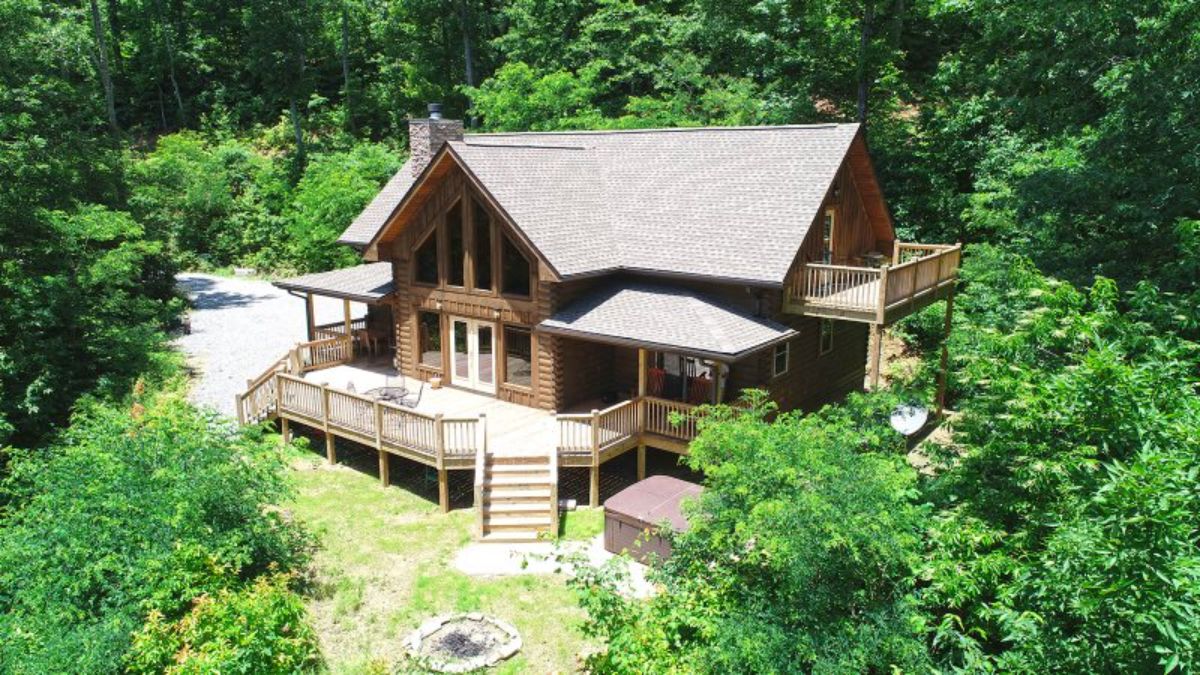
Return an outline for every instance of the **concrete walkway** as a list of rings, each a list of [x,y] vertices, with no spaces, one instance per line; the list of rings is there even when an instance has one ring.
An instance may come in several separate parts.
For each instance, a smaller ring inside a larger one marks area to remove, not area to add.
[[[605,549],[603,543],[603,533],[587,541],[520,543],[470,543],[455,554],[451,564],[460,571],[470,576],[481,577],[493,577],[523,575],[573,574],[572,558],[581,556],[588,565],[597,567],[608,563],[616,557]],[[623,592],[633,597],[647,597],[653,594],[655,588],[646,580],[647,566],[625,558],[625,565],[629,574]]]
[[[232,278],[190,273],[177,276],[177,284],[193,303],[190,334],[180,336],[174,343],[186,356],[189,367],[195,371],[189,398],[198,405],[210,406],[227,415],[234,416],[234,396],[245,388],[247,379],[254,377],[296,344],[306,339],[306,320],[303,300],[293,296],[263,280],[247,278]],[[319,297],[315,299],[316,323],[339,321],[343,318],[343,306],[340,300]],[[352,311],[356,317],[365,314],[365,305],[353,302]]]

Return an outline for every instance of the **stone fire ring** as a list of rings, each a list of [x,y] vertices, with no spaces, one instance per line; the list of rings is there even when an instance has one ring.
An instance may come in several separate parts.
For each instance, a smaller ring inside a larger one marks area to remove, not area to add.
[[[476,612],[471,613],[446,615],[427,620],[404,641],[409,656],[431,670],[444,673],[461,673],[470,672],[493,666],[517,653],[522,648],[522,641],[515,628],[508,623]]]

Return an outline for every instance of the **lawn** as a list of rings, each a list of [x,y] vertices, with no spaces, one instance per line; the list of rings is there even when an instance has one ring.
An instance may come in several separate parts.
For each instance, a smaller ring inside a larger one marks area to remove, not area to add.
[[[449,563],[456,550],[470,542],[474,511],[464,509],[441,515],[435,504],[398,487],[383,488],[374,475],[343,466],[328,467],[316,453],[296,453],[292,467],[298,494],[290,509],[318,535],[321,547],[315,556],[314,587],[308,603],[330,673],[389,673],[401,661],[403,639],[424,620],[440,613],[478,610],[506,620],[518,628],[524,643],[521,653],[498,668],[497,673],[575,671],[578,654],[588,646],[578,628],[584,615],[560,577],[526,576],[486,579],[469,577],[455,570]],[[602,521],[598,511],[569,513],[564,519],[564,531],[574,539],[599,533]]]

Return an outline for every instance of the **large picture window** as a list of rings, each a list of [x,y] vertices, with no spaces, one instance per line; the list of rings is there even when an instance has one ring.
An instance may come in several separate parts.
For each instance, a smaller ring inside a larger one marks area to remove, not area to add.
[[[421,365],[440,369],[442,365],[442,349],[440,315],[435,312],[418,312],[418,331],[419,361]]]
[[[473,208],[474,250],[474,288],[482,290],[492,290],[492,253],[491,220],[489,213],[478,201],[472,200]]]
[[[447,284],[454,286],[465,286],[465,251],[462,208],[461,202],[458,202],[446,212],[446,224],[448,247],[448,267]]]
[[[530,297],[530,285],[531,267],[529,261],[507,235],[503,239],[501,262],[502,282],[502,292],[506,294]]]
[[[505,382],[522,386],[532,386],[532,342],[530,329],[506,326],[504,332],[506,365],[505,372]]]
[[[417,249],[415,257],[415,280],[421,283],[437,285],[438,281],[438,239],[436,230],[429,234]]]

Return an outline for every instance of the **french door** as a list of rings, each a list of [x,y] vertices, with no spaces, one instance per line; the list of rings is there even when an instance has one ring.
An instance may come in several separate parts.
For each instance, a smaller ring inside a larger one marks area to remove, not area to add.
[[[495,341],[495,323],[459,317],[450,317],[451,337],[451,384],[493,394],[496,390]]]

